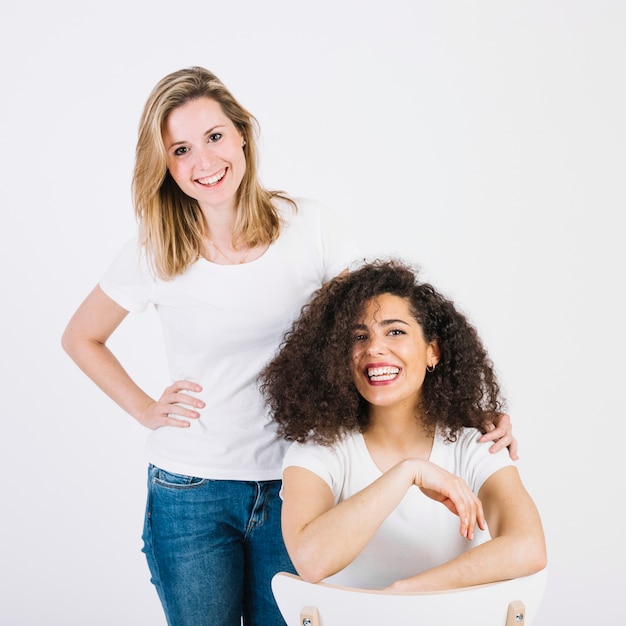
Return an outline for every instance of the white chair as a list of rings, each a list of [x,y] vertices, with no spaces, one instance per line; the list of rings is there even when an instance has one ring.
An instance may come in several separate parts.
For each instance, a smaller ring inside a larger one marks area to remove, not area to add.
[[[324,583],[311,584],[297,576],[282,572],[275,575],[272,581],[272,589],[281,612],[288,626],[517,626],[530,626],[536,615],[545,591],[547,580],[547,569],[535,574],[511,580],[439,592],[391,593],[374,590],[364,590],[337,586]]]

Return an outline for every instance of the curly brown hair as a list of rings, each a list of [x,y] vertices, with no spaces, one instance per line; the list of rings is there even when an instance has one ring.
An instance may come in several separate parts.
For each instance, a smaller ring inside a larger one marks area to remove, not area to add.
[[[377,259],[334,279],[319,289],[286,334],[277,355],[261,373],[260,386],[281,436],[290,441],[313,441],[323,445],[331,445],[345,433],[367,430],[369,424],[368,405],[356,390],[351,373],[351,359],[354,323],[361,318],[369,301],[383,294],[390,294],[407,299],[412,314],[420,325],[426,342],[438,341],[440,359],[434,371],[426,375],[421,394],[420,419],[427,430],[441,428],[451,442],[462,427],[475,427],[485,433],[485,423],[504,409],[504,402],[492,363],[475,329],[454,304],[428,283],[420,282],[417,269],[397,259],[385,260]]]

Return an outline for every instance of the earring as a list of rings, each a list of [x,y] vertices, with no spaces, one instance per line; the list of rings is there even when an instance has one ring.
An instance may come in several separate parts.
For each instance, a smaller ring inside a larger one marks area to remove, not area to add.
[[[426,370],[429,372],[433,372],[435,368],[435,365],[431,364],[429,364],[428,366],[427,364]]]
[[[245,148],[246,144],[246,140],[244,139],[243,138],[242,145],[242,149]]]

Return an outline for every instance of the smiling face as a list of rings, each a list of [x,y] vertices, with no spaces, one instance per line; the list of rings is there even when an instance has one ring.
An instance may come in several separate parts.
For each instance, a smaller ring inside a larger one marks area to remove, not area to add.
[[[363,318],[353,327],[352,369],[354,382],[358,391],[369,404],[379,407],[401,407],[413,411],[418,404],[427,366],[436,365],[439,358],[439,351],[436,342],[426,343],[421,327],[411,313],[408,301],[404,298],[390,294],[384,294],[373,299],[366,305]]]
[[[184,193],[197,200],[203,210],[211,207],[236,210],[236,195],[246,169],[246,159],[242,148],[243,137],[233,123],[224,113],[219,103],[211,99],[202,97],[188,102],[173,110],[166,119],[163,130],[163,139],[167,156],[167,167],[174,180]]]

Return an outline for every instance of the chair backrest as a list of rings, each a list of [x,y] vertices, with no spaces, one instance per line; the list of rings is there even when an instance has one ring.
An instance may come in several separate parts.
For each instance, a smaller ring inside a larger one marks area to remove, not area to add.
[[[295,575],[281,572],[272,578],[272,589],[281,612],[288,626],[441,626],[531,626],[544,594],[547,581],[547,569],[535,574],[506,581],[438,592],[390,593],[373,590],[361,590],[322,583],[312,584]]]

